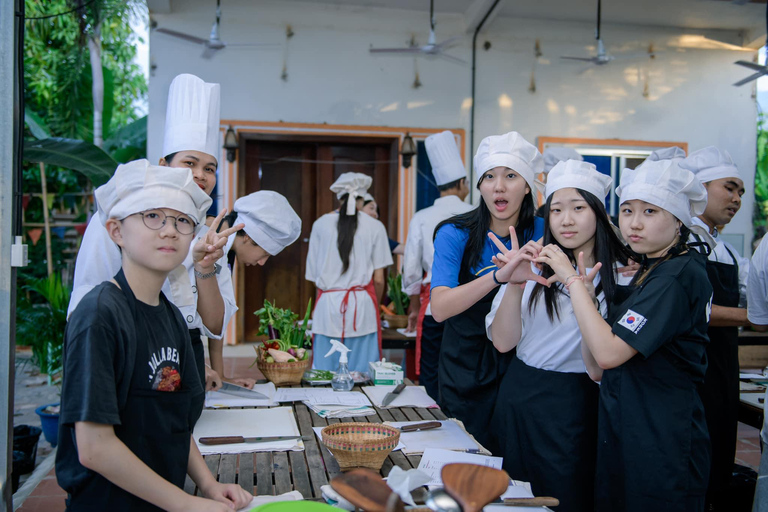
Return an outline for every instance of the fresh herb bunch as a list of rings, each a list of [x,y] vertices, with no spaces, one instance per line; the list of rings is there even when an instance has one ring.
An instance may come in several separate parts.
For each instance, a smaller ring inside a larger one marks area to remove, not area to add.
[[[304,318],[301,324],[297,324],[299,316],[289,309],[278,308],[268,300],[264,300],[264,307],[254,312],[260,321],[258,335],[264,335],[268,337],[268,342],[278,342],[280,350],[287,351],[291,348],[311,348],[311,337],[306,333],[313,300],[310,297],[306,310]]]
[[[398,274],[396,277],[388,276],[388,296],[392,301],[396,315],[403,315],[407,314],[407,309],[410,303],[410,298],[402,289],[402,274]]]

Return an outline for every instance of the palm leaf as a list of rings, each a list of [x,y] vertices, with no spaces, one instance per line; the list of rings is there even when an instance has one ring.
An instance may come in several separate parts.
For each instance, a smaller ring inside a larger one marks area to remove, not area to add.
[[[36,141],[25,141],[23,154],[24,160],[32,162],[42,162],[48,165],[54,165],[77,171],[86,176],[95,186],[99,186],[107,182],[112,176],[118,164],[109,154],[91,143],[79,140],[54,137]]]

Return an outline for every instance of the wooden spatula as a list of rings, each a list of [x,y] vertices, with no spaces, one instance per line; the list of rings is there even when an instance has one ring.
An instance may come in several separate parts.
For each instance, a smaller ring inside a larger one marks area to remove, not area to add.
[[[369,512],[404,512],[404,504],[398,495],[392,491],[380,475],[370,470],[361,468],[352,470],[337,476],[331,480],[330,485],[338,494],[357,507]]]
[[[484,466],[460,463],[455,463],[444,466],[441,473],[442,480],[445,488],[460,504],[464,512],[479,512],[485,506],[498,498],[507,490],[510,482],[510,477],[505,471]]]

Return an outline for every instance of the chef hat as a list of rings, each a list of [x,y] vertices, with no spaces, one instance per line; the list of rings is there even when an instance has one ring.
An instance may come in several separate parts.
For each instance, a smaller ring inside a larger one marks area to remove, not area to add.
[[[238,199],[234,204],[234,210],[237,214],[235,224],[243,223],[245,233],[257,244],[272,256],[276,255],[286,247],[296,241],[301,232],[302,222],[285,197],[276,192],[268,190],[261,190]]]
[[[447,130],[440,133],[432,135],[426,138],[425,145],[435,180],[437,185],[441,186],[456,181],[462,178],[466,178],[466,171],[457,146],[453,133]]]
[[[369,193],[366,192],[363,196],[362,196],[365,203],[375,201],[374,197]]]
[[[543,171],[543,158],[537,148],[528,142],[518,132],[510,132],[506,134],[486,137],[482,140],[475,155],[474,160],[475,183],[477,183],[486,171],[500,166],[510,168],[522,176],[533,191],[535,187],[535,176]]]
[[[96,189],[95,195],[102,224],[106,224],[107,220],[111,218],[122,219],[132,214],[158,208],[168,208],[176,210],[190,217],[200,226],[213,200],[195,183],[191,170],[184,168],[175,168],[151,165],[146,158],[119,165],[111,179],[105,184]]]
[[[684,150],[677,146],[670,147],[659,149],[652,152],[649,155],[643,163],[664,160],[670,160],[679,161],[685,158],[686,154]]]
[[[646,163],[634,170],[626,169],[622,172],[620,184],[615,191],[622,203],[629,200],[642,200],[668,211],[683,223],[690,228],[692,224],[692,217],[700,215],[705,209],[707,202],[707,191],[689,170],[681,168],[679,164],[672,160],[660,160]]]
[[[730,154],[726,151],[721,151],[713,145],[699,150],[692,153],[680,163],[681,167],[694,173],[697,179],[702,183],[706,183],[715,180],[725,178],[735,178],[742,179],[737,168],[733,162]]]
[[[542,172],[548,174],[557,163],[563,161],[572,160],[583,161],[582,155],[572,148],[560,146],[556,146],[554,147],[549,147],[543,152],[544,168]]]
[[[220,148],[219,135],[220,113],[220,84],[210,84],[191,74],[182,74],[175,77],[169,89],[166,117],[163,150],[163,157],[180,151],[191,150],[198,151],[216,158],[219,154]]]
[[[576,188],[590,193],[602,201],[610,191],[613,179],[609,176],[599,172],[594,164],[587,162],[576,160],[559,161],[551,170],[548,175],[546,186],[544,190],[545,200],[549,198],[555,191],[565,188]],[[541,191],[542,187],[537,183]]]
[[[351,215],[355,214],[356,208],[355,200],[358,196],[362,198],[372,183],[372,177],[361,173],[349,172],[341,174],[336,181],[331,185],[330,190],[336,193],[339,200],[346,194],[350,194],[350,198],[347,204],[346,214]]]

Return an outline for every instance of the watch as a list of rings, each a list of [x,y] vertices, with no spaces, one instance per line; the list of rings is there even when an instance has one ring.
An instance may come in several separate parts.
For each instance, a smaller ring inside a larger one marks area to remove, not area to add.
[[[214,268],[211,272],[205,273],[201,272],[194,268],[194,273],[197,279],[207,279],[215,276],[219,274],[222,268],[219,264],[215,263]]]

